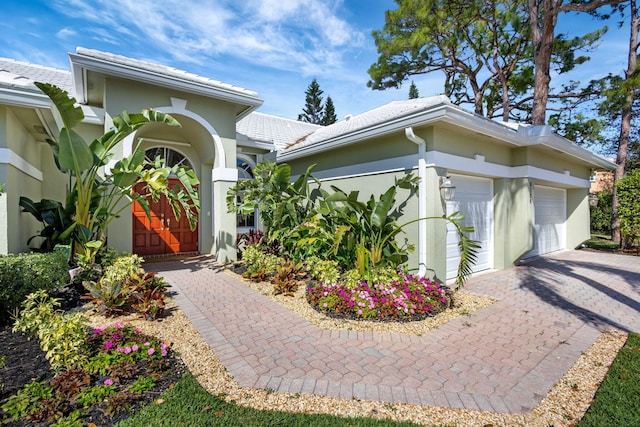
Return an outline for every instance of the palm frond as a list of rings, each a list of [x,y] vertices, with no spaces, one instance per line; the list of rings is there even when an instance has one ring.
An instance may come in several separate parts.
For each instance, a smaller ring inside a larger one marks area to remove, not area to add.
[[[456,227],[459,239],[458,246],[460,253],[460,260],[455,284],[456,290],[460,289],[466,280],[472,273],[472,266],[476,263],[478,255],[478,251],[481,247],[480,242],[469,238],[467,233],[474,233],[474,227],[463,225],[462,222],[465,218],[463,214],[459,212],[454,212],[454,213],[445,218]]]

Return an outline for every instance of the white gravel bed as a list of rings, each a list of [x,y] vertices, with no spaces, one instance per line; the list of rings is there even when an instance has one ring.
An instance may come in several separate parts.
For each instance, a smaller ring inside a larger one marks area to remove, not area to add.
[[[341,416],[382,418],[394,420],[405,420],[428,426],[439,424],[466,426],[524,426],[529,427],[572,426],[584,415],[615,357],[627,339],[627,334],[616,331],[605,332],[598,339],[579,359],[535,409],[525,413],[505,414],[471,410],[345,399],[315,395],[283,393],[245,388],[239,386],[221,363],[213,351],[174,302],[169,301],[169,315],[159,321],[151,322],[138,319],[134,316],[105,319],[100,316],[92,316],[91,322],[94,326],[113,323],[117,321],[133,324],[144,332],[170,343],[203,388],[213,395],[218,395],[228,401],[262,410],[277,410],[308,413],[323,413]],[[455,318],[491,304],[492,300],[458,292],[455,307],[447,312],[420,322],[367,322],[329,319],[312,309],[304,300],[304,290],[299,290],[296,297],[272,296],[269,284],[257,284],[242,280],[248,285],[308,319],[320,327],[337,329],[391,331],[421,334]]]
[[[270,298],[284,307],[298,314],[317,326],[324,329],[332,329],[362,331],[395,332],[417,335],[421,335],[441,325],[461,316],[468,315],[474,311],[490,305],[495,301],[489,298],[472,295],[459,291],[454,294],[454,306],[450,309],[421,321],[401,322],[383,322],[360,320],[336,319],[326,316],[312,308],[305,299],[305,287],[300,285],[294,296],[274,295],[272,284],[267,282],[253,282],[226,270],[226,273],[232,275],[254,290]]]

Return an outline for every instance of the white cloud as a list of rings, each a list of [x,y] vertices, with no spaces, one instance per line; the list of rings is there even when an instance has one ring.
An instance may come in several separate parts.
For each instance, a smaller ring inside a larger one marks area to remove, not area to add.
[[[121,37],[123,44],[130,43],[129,37],[141,44],[147,43],[181,61],[195,62],[204,57],[213,59],[229,55],[259,66],[288,71],[297,71],[307,75],[321,75],[344,68],[343,56],[363,44],[364,35],[336,14],[339,2],[323,0],[251,0],[241,3],[231,0],[202,2],[197,0],[168,0],[161,3],[133,0],[97,0],[90,5],[81,0],[71,0],[57,3],[58,11],[85,22],[83,30],[95,38],[114,44]]]
[[[63,28],[56,33],[56,37],[60,38],[61,39],[67,39],[73,37],[77,35],[77,33],[74,29],[68,28]]]

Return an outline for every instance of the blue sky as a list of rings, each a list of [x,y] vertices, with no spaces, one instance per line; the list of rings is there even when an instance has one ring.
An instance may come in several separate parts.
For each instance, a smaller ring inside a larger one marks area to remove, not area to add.
[[[339,120],[347,114],[357,114],[394,100],[407,98],[409,82],[398,90],[374,91],[366,87],[368,67],[377,60],[377,54],[371,32],[384,26],[384,10],[397,8],[393,0],[169,0],[152,2],[147,0],[4,0],[0,15],[0,56],[65,69],[69,68],[67,53],[79,46],[156,62],[257,91],[265,101],[259,111],[295,119],[304,106],[304,92],[313,78],[317,78],[325,97],[332,96]],[[609,72],[620,73],[626,66],[628,28],[618,29],[612,20],[609,33],[592,56],[593,60],[572,77],[577,80],[600,77]],[[561,17],[561,30],[572,37],[598,25],[585,15],[578,17]],[[414,78],[422,97],[442,93],[441,72]]]

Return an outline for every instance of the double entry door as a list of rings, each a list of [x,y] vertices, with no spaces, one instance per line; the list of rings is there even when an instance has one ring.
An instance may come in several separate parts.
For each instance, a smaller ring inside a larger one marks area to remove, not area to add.
[[[142,256],[171,254],[189,252],[194,252],[198,250],[198,229],[191,230],[186,216],[183,211],[179,221],[174,218],[172,208],[164,195],[156,202],[150,199],[151,220],[148,217],[138,202],[132,204],[133,225],[133,248],[132,252]],[[143,191],[143,184],[138,184],[134,190],[139,193]],[[170,179],[170,187],[179,183],[179,179]]]

